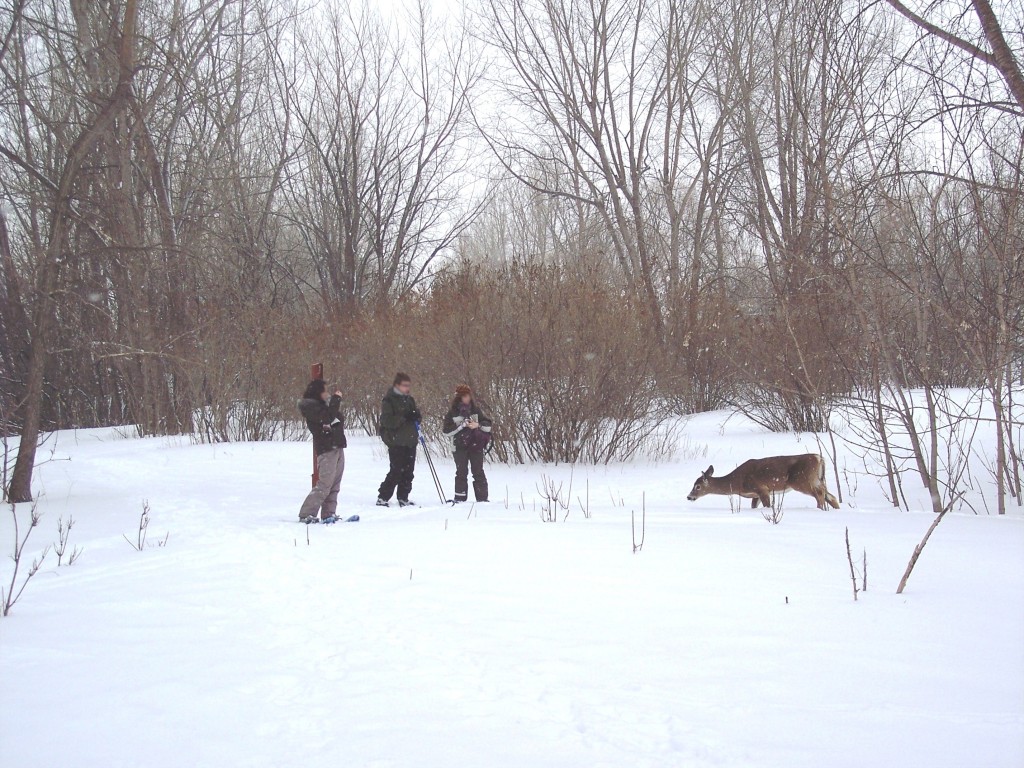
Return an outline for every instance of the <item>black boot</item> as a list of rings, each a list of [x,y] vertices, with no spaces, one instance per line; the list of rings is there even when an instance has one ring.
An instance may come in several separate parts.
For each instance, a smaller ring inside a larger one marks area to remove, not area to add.
[[[473,485],[475,497],[477,502],[488,502],[489,490],[487,480],[482,481],[474,481]]]

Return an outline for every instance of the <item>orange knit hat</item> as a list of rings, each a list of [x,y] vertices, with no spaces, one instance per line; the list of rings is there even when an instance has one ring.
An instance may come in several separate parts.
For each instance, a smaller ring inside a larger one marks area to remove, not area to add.
[[[460,397],[467,395],[471,395],[472,391],[470,387],[464,384],[459,384],[455,390],[455,394]]]

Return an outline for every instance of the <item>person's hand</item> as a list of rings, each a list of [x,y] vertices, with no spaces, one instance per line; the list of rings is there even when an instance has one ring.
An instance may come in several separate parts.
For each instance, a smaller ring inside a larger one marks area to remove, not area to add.
[[[421,421],[421,412],[417,409],[413,409],[408,413],[406,418],[410,421]]]
[[[341,389],[336,389],[333,394],[338,397],[340,398],[343,396],[341,391],[339,390]]]
[[[467,427],[471,429],[476,429],[479,427],[479,423],[475,421],[468,421],[467,423]]]

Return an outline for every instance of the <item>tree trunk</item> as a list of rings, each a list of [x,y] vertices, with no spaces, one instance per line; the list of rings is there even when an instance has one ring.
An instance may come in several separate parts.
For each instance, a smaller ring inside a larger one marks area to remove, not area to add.
[[[134,72],[133,56],[136,14],[136,0],[127,0],[120,38],[118,83],[93,123],[82,131],[69,150],[55,194],[49,237],[37,284],[37,294],[32,314],[33,326],[26,383],[23,425],[18,455],[11,479],[8,499],[14,503],[32,501],[31,483],[40,431],[45,368],[50,352],[51,332],[56,319],[53,295],[58,286],[61,266],[65,256],[65,242],[72,213],[69,202],[81,168],[98,139],[108,130],[127,104]]]

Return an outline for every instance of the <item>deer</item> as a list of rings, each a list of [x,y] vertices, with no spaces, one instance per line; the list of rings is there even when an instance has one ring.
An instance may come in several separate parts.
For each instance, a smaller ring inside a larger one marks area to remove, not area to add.
[[[826,510],[826,502],[837,510],[840,506],[838,500],[827,490],[825,482],[825,462],[819,454],[779,456],[747,460],[730,473],[721,477],[714,477],[713,465],[700,475],[687,498],[690,502],[709,494],[730,495],[735,494],[752,500],[751,508],[757,508],[759,502],[766,508],[771,507],[771,494],[781,491],[794,490],[814,497],[820,510]]]

